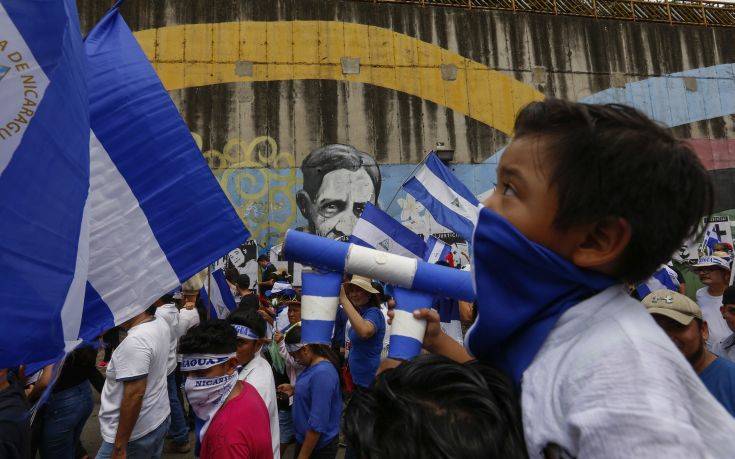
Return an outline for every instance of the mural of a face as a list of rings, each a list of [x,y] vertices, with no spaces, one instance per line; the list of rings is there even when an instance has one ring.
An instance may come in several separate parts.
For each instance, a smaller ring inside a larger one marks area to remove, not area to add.
[[[347,145],[328,145],[310,153],[301,165],[304,178],[304,189],[297,193],[297,201],[302,214],[308,220],[310,232],[334,239],[338,239],[349,235],[367,202],[376,204],[380,186],[380,173],[374,158]]]

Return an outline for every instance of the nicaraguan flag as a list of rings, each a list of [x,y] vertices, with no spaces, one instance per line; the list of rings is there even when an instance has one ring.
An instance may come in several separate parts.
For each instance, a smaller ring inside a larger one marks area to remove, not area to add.
[[[407,228],[387,214],[370,203],[366,203],[364,210],[355,225],[349,241],[356,244],[399,255],[417,258],[423,258],[426,249],[426,245],[422,238]]]
[[[678,275],[673,269],[666,265],[662,265],[660,269],[655,272],[650,278],[636,287],[636,292],[639,299],[641,300],[654,291],[662,289],[667,289],[673,291],[678,291],[679,289]]]
[[[221,268],[212,271],[207,282],[205,282],[203,287],[200,292],[200,297],[209,310],[209,314],[210,318],[226,319],[237,306],[234,297],[225,277],[223,270]]]
[[[721,243],[720,235],[719,230],[719,225],[715,225],[707,229],[704,239],[704,243],[705,251],[707,255],[711,255],[715,250],[715,245]]]
[[[83,337],[89,338],[136,315],[160,297],[247,239],[249,234],[212,174],[175,106],[118,10],[119,1],[90,32],[84,43],[89,63],[89,89],[91,128],[91,222],[89,276],[84,308]]]
[[[433,151],[428,156],[424,163],[415,175],[404,184],[403,188],[425,207],[438,223],[454,231],[468,241],[472,239],[472,234],[479,215],[479,200],[452,173],[439,159]]]
[[[446,260],[447,256],[451,253],[451,247],[439,239],[432,235],[426,237],[426,250],[423,259],[429,263],[436,263],[437,261]]]
[[[64,355],[65,343],[71,350],[77,341],[87,272],[88,226],[86,217],[89,186],[89,114],[85,58],[75,1],[0,0],[0,274],[0,368],[11,368],[23,364],[54,361]]]

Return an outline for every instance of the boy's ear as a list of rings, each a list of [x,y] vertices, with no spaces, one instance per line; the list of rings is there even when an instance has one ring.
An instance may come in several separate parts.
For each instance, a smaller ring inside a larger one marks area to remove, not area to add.
[[[608,218],[590,225],[582,239],[572,253],[571,260],[576,266],[609,274],[614,274],[615,268],[623,252],[629,243],[632,235],[630,224],[624,218]]]

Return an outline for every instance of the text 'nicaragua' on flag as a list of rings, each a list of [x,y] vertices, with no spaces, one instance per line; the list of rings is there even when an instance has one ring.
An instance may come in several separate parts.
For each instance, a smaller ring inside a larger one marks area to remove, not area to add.
[[[426,245],[422,238],[404,226],[389,215],[372,204],[368,202],[356,223],[350,236],[349,241],[356,244],[408,257],[423,258],[426,249]]]
[[[479,201],[467,188],[441,161],[432,151],[414,176],[407,181],[402,187],[426,208],[438,223],[454,231],[466,240],[470,242],[479,213]]]
[[[225,319],[237,306],[234,297],[225,277],[224,270],[220,268],[211,271],[209,278],[204,284],[200,292],[200,297],[209,310],[209,316],[213,319]]]
[[[83,336],[89,338],[138,314],[157,299],[248,238],[249,234],[211,172],[178,111],[118,10],[119,1],[100,21],[87,36],[85,43],[89,64],[89,92],[92,135],[91,142],[91,222],[89,279],[85,302]]]
[[[12,368],[22,364],[54,361],[64,355],[65,343],[72,347],[76,344],[81,316],[87,265],[88,230],[86,208],[89,185],[89,115],[85,60],[75,1],[0,0],[0,255],[0,306],[2,313],[0,324],[0,368]]]

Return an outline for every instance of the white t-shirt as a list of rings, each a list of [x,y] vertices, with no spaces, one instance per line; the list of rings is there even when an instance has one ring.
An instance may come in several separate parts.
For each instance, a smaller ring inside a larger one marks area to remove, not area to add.
[[[198,311],[195,309],[189,309],[183,308],[179,310],[179,316],[177,329],[177,333],[179,337],[183,336],[189,329],[199,324],[200,322]],[[176,356],[177,362],[181,362],[182,356],[177,353]]]
[[[139,415],[130,437],[131,442],[149,433],[161,425],[170,414],[170,409],[167,390],[167,366],[170,348],[170,326],[163,320],[155,318],[153,320],[136,325],[129,331],[127,336],[114,351],[106,371],[106,378],[101,397],[99,416],[101,435],[106,442],[114,443],[119,421],[120,407],[123,397],[124,381],[146,377],[146,388]]]
[[[169,375],[176,369],[177,359],[176,355],[179,336],[178,332],[179,328],[179,312],[177,308],[174,304],[166,304],[157,308],[155,314],[156,317],[164,320],[169,325],[170,335],[170,347],[167,365],[167,375]]]
[[[522,409],[524,433],[530,458],[543,458],[543,449],[550,444],[556,444],[574,458],[732,458],[735,450],[735,421],[709,392],[681,353],[639,302],[631,298],[618,284],[567,310],[554,327],[531,365],[524,373],[522,383]]]
[[[274,377],[270,364],[257,352],[255,357],[244,367],[239,371],[238,380],[245,381],[254,386],[260,395],[268,409],[270,420],[270,426],[272,441],[274,459],[280,459],[280,437],[279,420]]]
[[[721,314],[720,309],[722,305],[722,296],[713,296],[708,293],[706,286],[698,290],[696,294],[696,302],[701,308],[704,320],[708,323],[709,335],[708,344],[710,349],[714,348],[716,344],[728,337],[732,332],[727,325]]]

